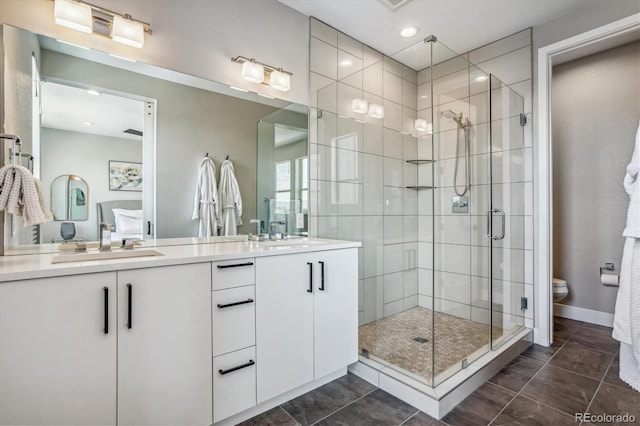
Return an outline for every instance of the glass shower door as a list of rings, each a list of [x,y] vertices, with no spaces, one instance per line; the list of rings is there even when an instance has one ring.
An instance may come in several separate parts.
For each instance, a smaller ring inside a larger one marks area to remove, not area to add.
[[[495,349],[512,334],[524,326],[524,314],[528,304],[524,297],[525,219],[524,203],[525,185],[525,172],[524,125],[524,101],[522,97],[494,76],[489,77],[489,139],[490,145],[489,166],[489,207],[486,213],[487,223],[487,237],[489,241],[489,278],[491,285],[491,349]]]

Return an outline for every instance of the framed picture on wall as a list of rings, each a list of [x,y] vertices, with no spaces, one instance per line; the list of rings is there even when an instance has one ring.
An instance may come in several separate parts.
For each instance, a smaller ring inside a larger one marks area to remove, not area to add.
[[[109,190],[116,191],[142,191],[142,163],[137,163],[109,160]]]

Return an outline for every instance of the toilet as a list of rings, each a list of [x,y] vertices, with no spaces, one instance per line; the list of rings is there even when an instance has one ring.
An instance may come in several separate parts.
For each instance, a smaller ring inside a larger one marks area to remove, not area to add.
[[[558,302],[564,299],[568,295],[569,291],[566,280],[559,279],[554,277],[552,281],[553,291],[553,298],[554,302]]]

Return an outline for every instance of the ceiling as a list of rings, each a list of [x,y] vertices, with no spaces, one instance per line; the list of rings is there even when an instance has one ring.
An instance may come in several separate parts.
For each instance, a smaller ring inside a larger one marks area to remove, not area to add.
[[[380,0],[278,0],[282,3],[306,15],[312,16],[332,26],[358,40],[390,56],[422,40],[430,35],[435,35],[439,41],[457,53],[464,53],[527,28],[539,25],[559,18],[575,11],[580,8],[610,0],[411,0],[399,8],[393,11]],[[400,30],[408,26],[417,26],[421,31],[412,38],[402,38],[399,34]]]
[[[128,139],[142,140],[142,137],[122,132],[128,129],[143,131],[144,109],[144,102],[104,93],[97,95],[90,95],[86,89],[56,83],[47,81],[42,83],[41,90],[42,127]],[[94,124],[91,126],[82,123],[86,122]]]

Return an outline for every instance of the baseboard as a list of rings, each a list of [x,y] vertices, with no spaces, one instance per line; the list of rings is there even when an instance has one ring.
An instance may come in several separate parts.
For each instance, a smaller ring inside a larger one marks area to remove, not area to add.
[[[594,310],[562,304],[554,303],[554,315],[561,317],[609,327],[613,327],[614,314]]]

